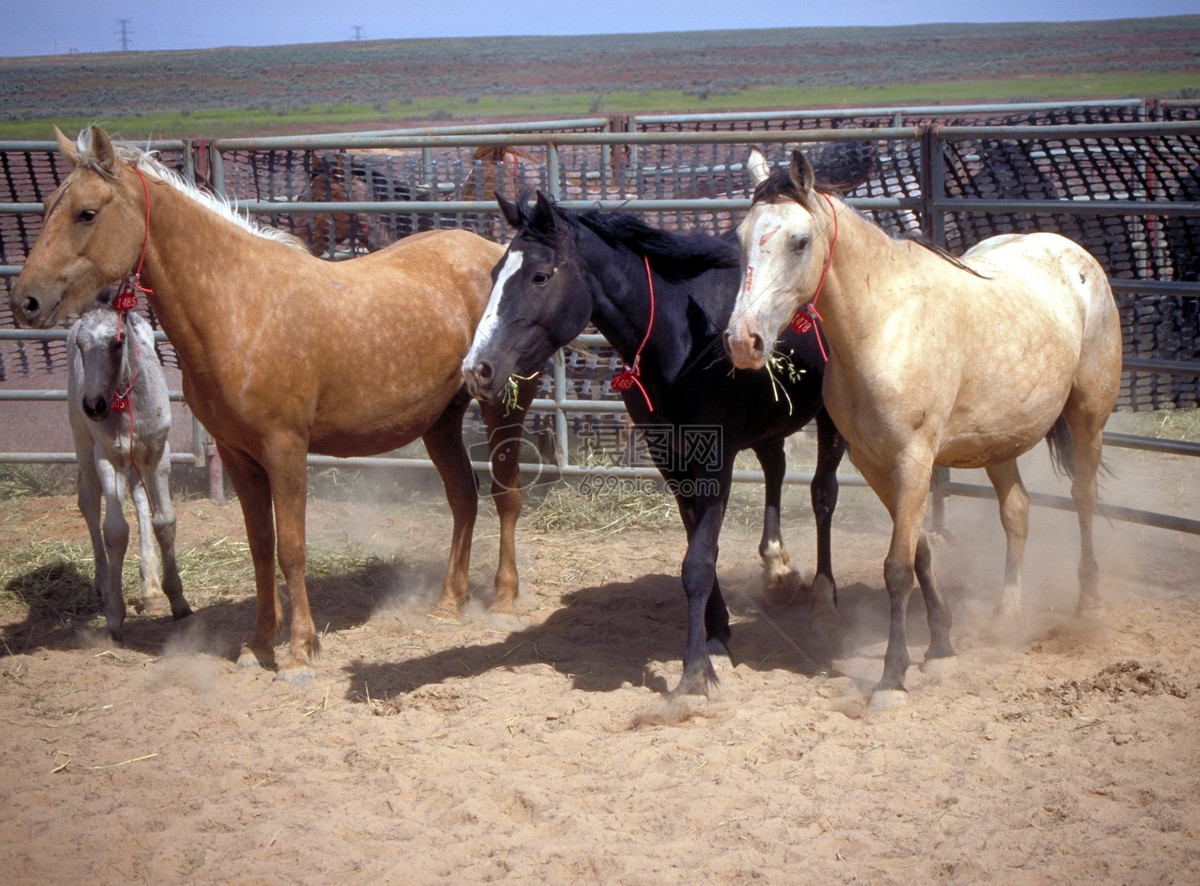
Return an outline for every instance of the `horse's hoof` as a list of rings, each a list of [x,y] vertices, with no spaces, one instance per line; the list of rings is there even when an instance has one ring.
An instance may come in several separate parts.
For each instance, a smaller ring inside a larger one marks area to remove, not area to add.
[[[237,669],[241,670],[270,668],[274,664],[273,657],[265,660],[261,657],[249,646],[244,646],[239,654],[236,664]]]
[[[935,657],[926,659],[920,666],[921,672],[926,675],[937,678],[942,678],[955,673],[958,669],[958,657]]]
[[[1014,590],[1006,590],[1002,595],[996,610],[996,616],[999,618],[1012,618],[1021,616],[1023,609],[1022,601],[1020,595]]]
[[[764,576],[764,598],[767,603],[773,606],[791,606],[802,596],[806,589],[806,585],[798,574],[794,570],[787,569],[783,571]]]
[[[315,671],[311,666],[305,665],[299,665],[280,669],[275,676],[275,680],[287,683],[297,688],[301,688],[309,684],[315,677]]]
[[[194,611],[186,603],[181,610],[172,612],[172,620],[179,621],[194,615]]]
[[[428,612],[429,617],[438,621],[449,621],[459,623],[463,621],[461,613],[458,607],[453,605],[449,606],[440,604]]]
[[[1080,600],[1076,612],[1076,617],[1080,619],[1093,621],[1103,619],[1106,614],[1106,609],[1103,603],[1097,600],[1085,601]]]
[[[143,599],[140,603],[140,614],[149,617],[158,617],[166,614],[167,608],[165,601],[157,598]]]
[[[868,706],[868,711],[882,711],[906,705],[908,701],[908,691],[901,689],[892,689],[880,690],[876,689],[872,694]]]

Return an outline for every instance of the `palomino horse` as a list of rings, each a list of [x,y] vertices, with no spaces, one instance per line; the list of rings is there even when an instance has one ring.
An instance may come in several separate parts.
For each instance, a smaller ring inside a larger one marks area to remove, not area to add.
[[[84,313],[68,333],[68,415],[74,441],[79,473],[78,503],[89,529],[94,557],[96,587],[104,603],[107,632],[116,643],[122,642],[126,608],[122,590],[122,570],[129,539],[129,526],[122,509],[127,486],[134,502],[138,521],[140,549],[141,602],[144,612],[160,612],[164,592],[176,620],[192,614],[184,597],[175,554],[176,520],[169,488],[171,415],[168,387],[154,350],[154,332],[149,322],[132,311],[123,316],[109,305],[98,305]],[[162,555],[160,580],[156,539]]]
[[[476,480],[462,440],[462,418],[469,402],[460,368],[490,291],[490,272],[504,249],[469,232],[447,231],[416,235],[379,252],[343,262],[320,261],[269,229],[258,228],[192,187],[136,148],[114,146],[102,130],[92,127],[74,144],[56,130],[62,152],[76,167],[48,202],[43,227],[11,292],[12,313],[24,324],[46,327],[84,303],[99,287],[123,279],[145,294],[180,357],[186,402],[212,435],[241,503],[255,570],[258,601],[254,636],[238,657],[241,665],[274,665],[274,641],[283,614],[272,561],[276,546],[292,609],[289,651],[278,675],[295,683],[308,680],[317,643],[305,585],[306,453],[355,456],[394,450],[420,436],[443,480],[455,523],[439,610],[454,612],[468,591],[469,553],[477,505]],[[485,406],[495,475],[493,490],[502,527],[494,609],[511,610],[518,589],[513,534],[521,505],[516,452],[532,384],[523,388],[510,415],[500,406]]]
[[[631,214],[571,213],[538,193],[534,210],[498,198],[505,217],[517,231],[498,270],[490,302],[462,368],[470,390],[478,396],[495,400],[514,376],[536,372],[554,351],[573,340],[591,320],[631,368],[613,380],[631,416],[646,436],[650,453],[676,499],[689,541],[680,574],[688,603],[688,633],[683,676],[674,693],[705,693],[716,680],[710,653],[728,652],[729,622],[717,575],[718,540],[731,487],[735,454],[751,448],[765,470],[766,502],[760,551],[768,595],[791,596],[801,581],[788,566],[779,526],[781,488],[786,466],[783,440],[815,418],[818,426],[818,454],[811,494],[818,532],[817,573],[813,588],[815,618],[836,619],[829,532],[838,492],[836,472],[845,447],[821,403],[822,348],[813,336],[788,335],[775,379],[756,373],[732,373],[719,342],[730,315],[739,276],[738,250],[732,232],[718,239],[701,234],[681,235],[654,229]]]
[[[1058,466],[1069,473],[1081,531],[1080,612],[1099,608],[1098,569],[1093,550],[1092,528],[1103,427],[1117,399],[1121,369],[1121,335],[1117,309],[1104,270],[1084,249],[1054,234],[1004,235],[982,241],[958,260],[911,241],[896,241],[815,182],[810,165],[797,151],[788,170],[770,171],[762,154],[755,151],[750,159],[757,191],[740,229],[743,267],[742,285],[727,335],[727,345],[737,367],[762,367],[778,334],[790,323],[820,326],[830,343],[823,390],[826,406],[848,443],[854,463],[887,508],[894,524],[884,572],[891,605],[891,623],[883,676],[872,695],[872,706],[883,707],[906,699],[903,679],[909,663],[904,618],[915,574],[926,600],[931,637],[927,660],[952,656],[949,612],[935,578],[922,525],[934,465],[985,468],[998,496],[1007,549],[1002,610],[1019,609],[1022,558],[1027,529],[1028,498],[1014,460],[1046,437]]]

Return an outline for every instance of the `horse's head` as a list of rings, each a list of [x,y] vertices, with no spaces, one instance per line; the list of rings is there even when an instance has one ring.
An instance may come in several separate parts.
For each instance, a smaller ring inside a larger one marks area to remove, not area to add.
[[[141,183],[131,165],[121,158],[106,134],[94,125],[73,143],[54,127],[61,151],[75,168],[47,201],[42,228],[11,291],[10,306],[19,324],[44,328],[82,307],[103,287],[119,281],[132,271],[138,260],[146,230],[146,203]]]
[[[769,357],[774,343],[799,308],[815,296],[831,256],[833,207],[816,184],[811,164],[800,151],[794,151],[789,169],[771,171],[763,154],[755,148],[748,163],[755,189],[752,205],[738,228],[742,260],[742,281],[725,338],[726,347],[737,368],[761,368]]]
[[[129,373],[126,369],[125,348],[135,333],[131,322],[127,325],[122,336],[118,336],[118,312],[107,306],[98,306],[85,312],[73,326],[68,337],[68,344],[78,355],[75,392],[85,415],[93,421],[103,421],[109,414],[112,398],[128,385]]]
[[[584,282],[571,225],[549,198],[538,192],[534,208],[530,211],[523,201],[516,204],[496,195],[505,218],[517,231],[501,261],[493,269],[494,286],[471,348],[463,363],[464,378],[472,395],[490,400],[499,396],[511,376],[535,373],[556,350],[571,341],[584,329],[591,315],[590,289]]]

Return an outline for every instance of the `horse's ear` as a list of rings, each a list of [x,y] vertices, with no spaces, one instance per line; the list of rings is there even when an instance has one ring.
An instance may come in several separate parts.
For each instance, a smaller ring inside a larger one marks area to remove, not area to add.
[[[560,232],[561,226],[560,220],[553,201],[539,189],[536,193],[535,206],[530,221],[530,226],[538,230]]]
[[[507,199],[497,192],[493,193],[498,203],[502,214],[509,226],[516,228],[520,227],[520,210],[517,204]]]
[[[93,124],[91,128],[92,140],[92,154],[97,164],[102,171],[110,175],[114,175],[117,167],[117,159],[116,152],[106,132]]]
[[[76,165],[79,154],[78,147],[55,125],[53,128],[55,136],[62,154],[72,165]]]
[[[746,165],[750,173],[752,182],[755,188],[769,177],[770,170],[765,155],[760,148],[753,147]]]
[[[793,184],[802,194],[808,194],[812,192],[815,181],[815,176],[811,164],[804,153],[797,149],[793,151],[790,169],[790,177]]]

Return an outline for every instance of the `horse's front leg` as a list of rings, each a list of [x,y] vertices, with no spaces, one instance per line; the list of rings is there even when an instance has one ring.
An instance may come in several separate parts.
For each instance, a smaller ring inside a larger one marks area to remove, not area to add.
[[[288,652],[275,678],[301,687],[315,677],[311,661],[320,653],[319,642],[311,613],[306,584],[306,569],[307,439],[288,437],[268,443],[267,465],[270,482],[270,492],[275,514],[278,562],[288,591],[291,613]]]
[[[140,608],[144,614],[155,615],[161,614],[165,607],[161,598],[163,588],[159,577],[160,563],[151,516],[152,507],[143,484],[146,474],[140,465],[137,471],[130,469],[126,474],[126,478],[134,505],[139,533]]]
[[[104,548],[107,568],[103,598],[105,610],[107,632],[116,643],[123,643],[123,625],[126,614],[126,605],[123,597],[122,574],[129,536],[129,526],[123,514],[125,475],[114,464],[97,449],[95,456],[96,467],[105,501],[105,512],[103,526]]]
[[[436,617],[458,617],[460,606],[468,594],[469,569],[472,535],[478,507],[478,493],[475,476],[463,443],[462,419],[470,399],[465,387],[457,392],[442,414],[422,437],[428,454],[442,480],[453,521],[451,545],[441,599],[432,614]]]
[[[519,577],[516,564],[515,541],[516,526],[523,504],[520,473],[522,433],[527,408],[536,391],[537,380],[518,380],[517,402],[510,407],[499,403],[481,402],[481,409],[488,429],[489,451],[492,473],[491,493],[496,507],[500,525],[499,560],[494,584],[495,594],[492,609],[497,612],[512,612],[519,592]]]
[[[84,442],[76,441],[78,476],[77,505],[86,522],[93,551],[94,569],[94,587],[103,602],[108,597],[108,563],[102,529],[102,494],[101,481],[96,466],[96,456],[93,451],[91,436],[87,436]]]
[[[257,601],[254,636],[241,650],[237,663],[239,668],[275,666],[274,646],[282,619],[282,610],[276,583],[275,550],[275,532],[270,480],[262,466],[245,454],[231,449],[218,441],[216,445],[226,474],[230,479],[241,506],[255,575]]]
[[[890,604],[889,633],[882,678],[873,690],[870,703],[871,709],[882,709],[905,703],[908,696],[903,680],[910,663],[906,635],[906,611],[916,577],[920,577],[928,611],[931,641],[927,658],[947,657],[954,654],[949,642],[950,615],[933,576],[928,543],[921,530],[932,473],[932,459],[927,451],[910,451],[900,454],[890,470],[862,460],[856,466],[887,507],[893,519],[893,531],[884,566],[884,576]]]
[[[724,654],[732,657],[728,645],[731,635],[728,610],[714,569],[712,589],[705,607],[704,626],[706,645],[710,654]],[[697,501],[695,495],[696,482],[688,473],[674,470],[669,464],[660,464],[659,469],[667,483],[669,490],[675,495],[677,506],[690,547],[698,519]]]
[[[783,479],[786,472],[785,438],[780,436],[758,446],[753,449],[763,471],[765,496],[762,534],[758,550],[762,562],[764,595],[767,601],[775,605],[785,605],[795,602],[804,591],[804,582],[798,573],[788,565],[790,558],[783,544],[780,526],[780,511]]]
[[[687,600],[688,614],[687,643],[684,654],[682,679],[671,695],[697,694],[706,695],[718,681],[711,659],[711,653],[728,653],[726,642],[729,637],[728,616],[722,599],[720,608],[724,616],[724,624],[719,626],[715,635],[709,634],[710,602],[719,591],[716,572],[719,536],[729,492],[731,470],[725,469],[720,476],[700,475],[692,480],[697,486],[694,502],[695,519],[681,571],[681,578]],[[714,484],[716,488],[711,489],[700,484]]]

